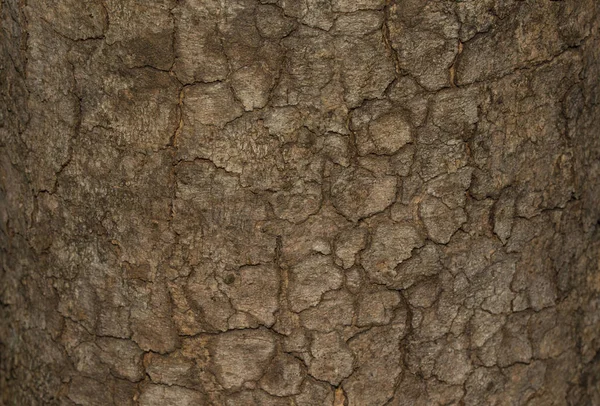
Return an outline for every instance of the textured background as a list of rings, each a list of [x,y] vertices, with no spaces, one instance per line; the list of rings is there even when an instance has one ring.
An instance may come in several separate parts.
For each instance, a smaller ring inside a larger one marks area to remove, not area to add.
[[[488,0],[260,0],[2,0],[1,5],[0,204],[0,403],[10,405],[374,405],[600,405],[600,67],[599,2],[595,0],[534,1]]]

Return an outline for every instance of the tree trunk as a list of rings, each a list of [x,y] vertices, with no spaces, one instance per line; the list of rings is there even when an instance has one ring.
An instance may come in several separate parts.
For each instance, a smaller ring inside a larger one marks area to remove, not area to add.
[[[390,0],[3,0],[1,4],[0,247],[0,403],[8,405],[349,405],[600,405],[600,3],[596,0]]]

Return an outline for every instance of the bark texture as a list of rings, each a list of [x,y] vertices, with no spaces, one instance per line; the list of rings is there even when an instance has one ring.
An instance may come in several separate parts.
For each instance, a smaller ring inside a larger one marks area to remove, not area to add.
[[[8,405],[232,405],[363,406],[390,405],[600,405],[600,67],[599,2],[595,0],[178,0],[5,0],[1,1],[0,206],[0,403]]]

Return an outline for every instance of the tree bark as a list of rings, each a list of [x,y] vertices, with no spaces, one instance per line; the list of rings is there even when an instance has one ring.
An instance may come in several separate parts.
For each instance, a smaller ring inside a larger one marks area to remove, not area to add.
[[[460,405],[600,405],[600,3],[596,0],[427,0],[2,0],[1,4],[0,245],[0,403],[8,405]]]

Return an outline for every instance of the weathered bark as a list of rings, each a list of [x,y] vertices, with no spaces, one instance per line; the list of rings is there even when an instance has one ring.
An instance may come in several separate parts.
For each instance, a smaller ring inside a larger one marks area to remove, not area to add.
[[[3,0],[1,9],[0,242],[0,403],[10,405],[398,405],[600,405],[600,67],[599,2],[595,0],[444,0],[73,0]]]

